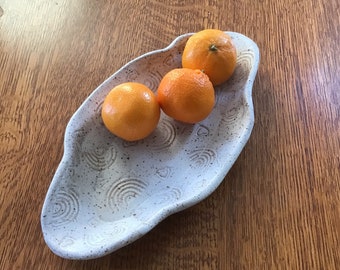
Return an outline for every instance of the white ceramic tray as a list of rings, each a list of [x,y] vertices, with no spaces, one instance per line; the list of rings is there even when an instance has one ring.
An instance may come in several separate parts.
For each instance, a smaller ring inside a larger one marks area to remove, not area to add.
[[[169,215],[184,209],[203,200],[217,188],[239,155],[250,135],[254,122],[254,114],[251,93],[259,62],[259,53],[257,45],[246,36],[233,32],[229,32],[237,49],[238,58],[236,70],[230,80],[216,89],[216,104],[210,116],[203,121],[194,125],[179,123],[162,114],[159,125],[153,133],[146,139],[134,142],[127,142],[109,133],[103,125],[100,114],[101,106],[105,96],[115,86],[128,80],[143,83],[155,91],[163,75],[170,70],[181,66],[181,53],[190,34],[179,36],[166,48],[148,53],[135,59],[124,66],[104,82],[89,96],[72,117],[66,128],[64,143],[64,155],[49,187],[41,214],[41,222],[44,238],[47,244],[54,253],[62,257],[72,259],[87,259],[99,257],[112,252],[141,237]]]

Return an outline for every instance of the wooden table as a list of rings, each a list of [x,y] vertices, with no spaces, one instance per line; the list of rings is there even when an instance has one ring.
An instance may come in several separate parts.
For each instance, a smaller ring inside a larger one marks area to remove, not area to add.
[[[37,1],[0,0],[0,265],[0,269],[251,269],[340,269],[340,65],[339,0],[222,1],[178,1],[111,1],[75,0]],[[52,253],[43,240],[40,222],[41,208],[51,180],[62,156],[64,131],[70,117],[92,91],[104,80],[127,62],[146,52],[165,47],[179,34],[201,30],[205,28],[215,28],[243,33],[258,44],[261,54],[261,61],[253,92],[256,122],[250,140],[223,182],[214,193],[202,202],[184,211],[168,217],[149,233],[135,242],[105,257],[87,261],[73,261],[60,258]]]

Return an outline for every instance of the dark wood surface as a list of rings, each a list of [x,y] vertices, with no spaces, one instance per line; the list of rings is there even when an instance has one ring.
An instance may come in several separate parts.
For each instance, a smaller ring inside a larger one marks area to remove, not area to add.
[[[0,249],[0,269],[255,269],[340,269],[340,65],[339,0],[219,1],[124,1],[64,0],[42,1],[0,0]],[[146,52],[165,47],[179,34],[201,30],[206,27],[243,33],[258,43],[261,54],[261,61],[253,92],[256,122],[250,140],[227,176],[215,192],[201,203],[169,217],[141,239],[105,257],[87,261],[74,261],[62,259],[51,252],[43,240],[40,222],[41,209],[48,187],[63,153],[63,135],[68,120],[89,94],[104,80],[127,62]]]

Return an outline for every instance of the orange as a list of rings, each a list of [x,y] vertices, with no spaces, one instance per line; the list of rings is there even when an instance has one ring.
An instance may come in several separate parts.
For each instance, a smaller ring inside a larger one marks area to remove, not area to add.
[[[199,70],[195,70],[184,68],[177,68],[179,69],[174,69],[169,72],[162,78],[157,91],[157,99],[164,113],[177,120],[187,123],[196,123],[206,118],[213,109],[215,101],[215,95],[213,86],[206,74]]]
[[[216,29],[206,29],[192,35],[188,40],[185,46],[182,57],[182,65],[184,68],[199,69],[207,74],[214,86],[218,85],[228,80],[235,70],[237,57],[236,49],[230,36],[224,32]]]
[[[160,117],[160,108],[155,95],[148,87],[142,84],[133,82],[127,82],[114,87],[107,95],[102,106],[101,116],[107,129],[117,136],[128,141],[133,141],[145,138],[156,128]]]

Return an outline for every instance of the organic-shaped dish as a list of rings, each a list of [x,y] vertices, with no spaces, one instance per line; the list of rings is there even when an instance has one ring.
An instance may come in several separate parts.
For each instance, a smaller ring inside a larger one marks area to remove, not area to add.
[[[41,214],[41,221],[43,233],[46,242],[53,252],[62,257],[73,259],[86,259],[100,257],[128,244],[142,236],[169,215],[184,209],[202,200],[212,193],[221,182],[239,155],[250,135],[254,121],[254,116],[251,92],[259,61],[259,51],[255,43],[243,35],[228,31],[232,38],[237,49],[238,57],[237,66],[233,76],[228,82],[216,88],[216,105],[208,118],[194,125],[179,123],[162,114],[159,124],[155,131],[146,139],[134,142],[127,142],[114,136],[105,129],[100,116],[101,105],[106,95],[115,86],[128,80],[143,83],[155,91],[163,75],[170,70],[181,66],[181,53],[190,34],[179,36],[166,48],[148,53],[128,63],[99,86],[86,100],[72,117],[66,129],[64,144],[64,155],[48,190]]]

